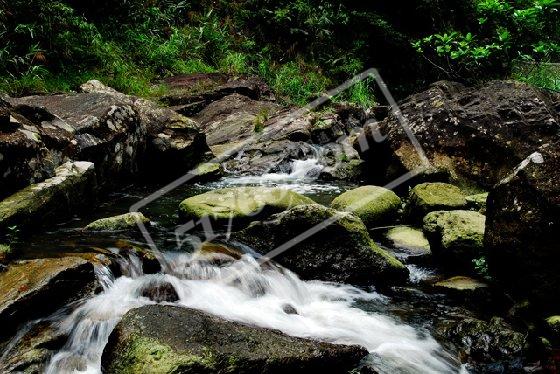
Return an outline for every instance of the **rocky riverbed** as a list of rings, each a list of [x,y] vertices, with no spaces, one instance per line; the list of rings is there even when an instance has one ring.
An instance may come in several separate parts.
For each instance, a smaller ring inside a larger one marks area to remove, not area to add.
[[[282,107],[265,84],[255,78],[207,74],[169,78],[169,91],[158,103],[126,96],[94,81],[83,84],[81,93],[4,99],[0,100],[0,231],[0,318],[2,322],[0,367],[7,373],[271,372],[328,370],[332,372],[426,373],[555,371],[558,364],[558,270],[560,263],[553,235],[560,219],[557,183],[560,97],[517,83],[497,81],[475,89],[444,81],[402,101],[399,109],[424,153],[413,147],[396,114],[382,107],[365,110],[340,103],[311,113]],[[140,200],[145,202],[139,212],[129,212]],[[162,187],[184,174],[183,182]]]

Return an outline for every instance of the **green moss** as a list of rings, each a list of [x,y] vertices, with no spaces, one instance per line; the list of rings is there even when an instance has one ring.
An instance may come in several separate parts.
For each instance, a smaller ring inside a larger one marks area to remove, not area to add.
[[[372,228],[378,225],[387,223],[396,218],[398,211],[402,204],[401,200],[393,191],[377,186],[363,186],[356,189],[345,192],[333,200],[330,206],[334,209],[351,212],[358,216],[368,228]]]
[[[487,288],[488,286],[484,283],[483,283],[471,278],[462,276],[456,276],[436,283],[435,286],[440,288],[451,289],[459,291],[473,291],[480,288]]]
[[[86,226],[84,230],[95,231],[116,231],[129,229],[137,227],[138,222],[144,223],[148,223],[150,220],[143,215],[142,213],[138,212],[132,212],[112,217],[104,218],[95,221]]]
[[[215,357],[207,350],[203,350],[203,354],[191,354],[187,352],[177,352],[169,346],[161,343],[155,339],[143,337],[134,337],[130,342],[118,356],[119,360],[113,361],[108,372],[112,373],[127,374],[147,373],[154,374],[167,374],[183,372],[192,372],[209,373],[215,371],[216,363]]]
[[[266,213],[273,213],[285,210],[297,205],[314,204],[313,200],[292,191],[275,188],[251,187],[241,187],[237,188],[229,188],[212,191],[185,199],[179,206],[180,213],[183,217],[196,218],[209,217],[215,220],[241,219],[250,217],[266,211]]]
[[[457,210],[459,211],[438,211],[429,213],[424,219],[424,230],[429,237],[438,238],[438,246],[444,249],[461,248],[483,249],[483,245],[485,226],[485,216],[477,212],[471,211]]]
[[[212,175],[219,174],[221,170],[220,164],[216,163],[202,163],[196,166],[196,175],[199,176],[208,176]]]
[[[388,239],[392,241],[395,246],[399,247],[419,249],[428,252],[430,251],[430,246],[428,241],[421,230],[416,229],[408,226],[399,226],[393,228],[388,231],[386,235]]]
[[[459,188],[450,184],[442,183],[424,183],[416,186],[411,190],[407,207],[408,214],[414,218],[421,218],[429,212],[439,210],[452,210],[465,208],[467,204],[467,200]]]
[[[486,204],[488,197],[489,193],[482,193],[478,194],[472,195],[466,197],[466,200],[470,209],[474,209],[478,210],[483,213],[486,211]]]

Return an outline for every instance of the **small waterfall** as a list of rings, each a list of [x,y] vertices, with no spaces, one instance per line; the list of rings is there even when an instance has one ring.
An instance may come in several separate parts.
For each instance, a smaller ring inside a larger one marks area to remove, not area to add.
[[[374,292],[366,292],[352,286],[319,281],[302,281],[293,273],[277,265],[261,266],[251,255],[243,255],[241,259],[217,266],[214,262],[199,254],[165,253],[166,261],[169,268],[168,274],[146,275],[138,273],[136,265],[138,258],[131,258],[127,265],[136,270],[122,273],[130,275],[115,279],[106,268],[99,269],[98,275],[104,288],[103,292],[86,301],[58,323],[58,328],[70,336],[65,348],[52,357],[45,373],[100,373],[102,351],[113,328],[129,309],[155,303],[143,296],[141,290],[149,284],[168,283],[174,287],[179,297],[175,305],[198,309],[227,319],[282,331],[290,335],[342,344],[358,344],[368,349],[371,354],[368,360],[379,373],[456,373],[462,369],[439,345],[428,333],[419,331],[382,314],[368,313],[352,305],[356,302],[388,303],[388,298]],[[298,314],[289,314],[285,312],[287,306]]]
[[[313,158],[303,160],[294,160],[291,164],[291,173],[269,173],[258,176],[253,176],[239,177],[235,178],[236,183],[241,184],[256,184],[284,182],[299,182],[307,180],[312,180],[316,179],[324,168],[319,162],[319,159]]]

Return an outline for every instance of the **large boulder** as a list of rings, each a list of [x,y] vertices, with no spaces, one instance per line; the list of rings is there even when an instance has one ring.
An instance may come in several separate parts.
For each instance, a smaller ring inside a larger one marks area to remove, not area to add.
[[[229,95],[236,94],[245,96],[253,100],[268,101],[274,101],[275,99],[271,90],[261,78],[257,77],[237,77],[219,73],[196,73],[194,74],[176,75],[163,80],[164,85],[168,91],[160,100],[163,103],[172,107],[172,109],[186,116],[192,116],[197,114],[204,109],[210,104],[223,98]]]
[[[557,139],[559,124],[558,106],[560,95],[540,90],[530,85],[513,81],[491,81],[475,87],[467,87],[457,83],[442,81],[434,84],[426,90],[408,97],[399,104],[402,117],[392,112],[384,121],[366,125],[360,141],[355,143],[368,163],[369,174],[382,180],[373,182],[383,184],[424,165],[422,158],[408,137],[401,123],[401,117],[405,120],[434,169],[440,173],[427,173],[436,178],[442,173],[454,180],[471,181],[483,187],[490,188],[507,175],[524,159],[540,147]]]
[[[227,372],[238,373],[305,373],[326,371],[333,372],[346,372],[357,366],[359,362],[367,353],[365,349],[355,346],[337,345],[288,336],[275,330],[267,330],[221,319],[197,310],[171,306],[152,305],[129,311],[119,323],[111,334],[102,356],[102,369],[104,373],[223,373]]]
[[[258,134],[262,129],[266,121],[280,111],[280,106],[272,102],[254,100],[246,96],[238,94],[232,94],[210,104],[193,118],[200,124],[201,130],[205,133],[208,144],[215,155],[218,156],[228,151],[233,149],[247,139]]]
[[[352,212],[361,219],[368,228],[374,228],[378,226],[393,223],[397,217],[402,204],[401,199],[392,191],[382,187],[374,186],[363,186],[361,187],[347,191],[335,198],[331,204],[332,209]]]
[[[444,183],[423,183],[416,186],[410,191],[409,200],[406,209],[408,214],[412,219],[417,221],[422,219],[427,213],[434,211],[465,209],[467,205],[467,200],[459,188],[453,185]]]
[[[298,206],[273,216],[267,222],[253,222],[250,226],[233,236],[233,238],[249,245],[259,252],[295,272],[304,279],[316,279],[357,284],[385,284],[406,280],[408,276],[408,272],[401,262],[375,244],[369,236],[367,229],[360,219],[350,213],[337,211],[317,204]]]
[[[459,210],[461,211],[438,211],[429,213],[424,219],[424,231],[430,243],[432,251],[438,260],[442,261],[455,268],[462,269],[471,269],[473,264],[472,261],[479,258],[485,254],[484,247],[485,216],[477,212]]]
[[[79,207],[84,207],[91,204],[95,195],[96,179],[94,165],[89,162],[67,162],[55,170],[55,176],[37,184],[33,184],[10,196],[0,202],[0,231],[14,225],[29,226],[39,226],[48,219],[54,217],[66,216]]]
[[[208,218],[214,221],[221,222],[232,220],[239,222],[245,222],[259,218],[263,218],[275,213],[285,210],[297,205],[308,204],[314,204],[314,201],[293,191],[276,188],[254,187],[238,187],[236,188],[227,188],[212,191],[185,199],[180,203],[179,210],[180,215],[185,219],[189,218],[194,219]]]
[[[466,318],[459,320],[449,320],[440,322],[436,328],[438,336],[451,342],[456,345],[463,360],[472,365],[470,368],[475,372],[488,372],[493,368],[497,372],[523,372],[523,364],[521,360],[526,353],[528,348],[527,334],[516,331],[502,319],[495,317],[488,322],[473,318]]]
[[[100,182],[109,181],[130,175],[139,169],[138,160],[143,155],[146,145],[146,125],[140,121],[139,114],[133,105],[117,97],[101,93],[87,93],[82,94],[64,94],[24,97],[10,100],[14,110],[33,122],[33,126],[29,128],[22,122],[20,132],[24,130],[35,139],[44,154],[54,154],[59,164],[68,159],[93,162]],[[24,152],[13,156],[18,158],[22,157],[28,162],[32,161]],[[56,136],[56,141],[51,140]]]
[[[171,176],[183,175],[201,161],[209,157],[205,154],[210,151],[206,142],[206,138],[196,122],[180,114],[169,108],[163,107],[152,101],[120,93],[96,80],[92,80],[82,85],[80,90],[85,94],[93,94],[104,95],[125,103],[134,108],[138,114],[141,125],[147,130],[147,146],[146,157],[141,160],[143,167],[152,173],[165,174]]]
[[[0,322],[3,327],[0,336],[5,337],[15,332],[19,324],[34,318],[48,315],[69,302],[84,296],[84,292],[91,290],[95,280],[94,268],[91,263],[83,259],[75,257],[32,260],[19,262],[11,265],[5,271],[0,273]]]
[[[560,272],[560,252],[558,242],[558,235],[560,229],[560,153],[559,126],[557,127],[556,142],[546,143],[543,139],[543,145],[537,149],[539,157],[535,157],[535,161],[543,163],[529,162],[524,169],[519,170],[517,174],[505,179],[494,188],[489,195],[487,209],[487,223],[485,241],[489,254],[489,267],[491,272],[516,294],[520,296],[529,295],[534,304],[543,308],[549,314],[560,314]]]

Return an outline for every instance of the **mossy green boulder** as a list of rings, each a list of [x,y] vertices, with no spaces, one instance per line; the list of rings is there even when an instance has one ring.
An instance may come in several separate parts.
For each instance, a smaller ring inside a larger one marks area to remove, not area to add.
[[[12,249],[10,245],[6,244],[1,244],[0,242],[0,264],[1,264],[5,263],[12,252]]]
[[[188,198],[180,203],[179,210],[181,217],[186,218],[202,218],[207,217],[216,221],[226,221],[230,219],[237,221],[249,221],[255,219],[261,219],[272,214],[286,210],[294,206],[309,204],[314,204],[314,201],[293,191],[277,188],[253,187],[238,187],[215,190]]]
[[[438,211],[427,214],[423,221],[423,229],[431,245],[432,251],[437,258],[446,262],[454,267],[468,269],[472,268],[472,261],[483,256],[483,246],[486,216],[474,211],[458,210],[456,211]]]
[[[194,373],[276,373],[349,372],[367,354],[366,350],[358,346],[338,345],[288,336],[276,330],[265,329],[225,320],[197,310],[174,306],[150,305],[129,311],[115,327],[102,354],[102,372],[108,374],[127,374],[146,373],[161,374]]]
[[[414,187],[410,192],[409,199],[406,210],[408,215],[414,220],[419,221],[428,213],[433,211],[454,210],[463,209],[467,207],[467,201],[464,195],[459,188],[453,185],[445,183],[422,183]]]
[[[375,244],[368,234],[368,230],[360,219],[351,213],[337,211],[318,204],[297,206],[272,216],[265,222],[255,222],[231,237],[236,240],[249,245],[264,256],[278,247],[285,249],[275,255],[273,260],[293,271],[304,279],[315,279],[365,285],[398,283],[408,279],[408,271],[404,265],[392,255]],[[294,241],[298,235],[310,235]],[[286,248],[282,247],[287,243],[291,245]]]
[[[433,286],[442,290],[461,291],[474,291],[478,289],[487,288],[488,286],[487,284],[469,277],[461,276],[456,276],[451,278],[437,282]]]
[[[362,186],[345,192],[333,200],[331,207],[336,210],[345,211],[353,213],[361,219],[368,228],[373,228],[377,226],[390,223],[397,218],[398,212],[402,205],[401,199],[392,191],[382,187],[376,186]]]
[[[116,216],[99,219],[87,225],[85,228],[86,231],[118,231],[134,229],[138,227],[138,223],[147,223],[151,221],[140,212],[131,212]]]

